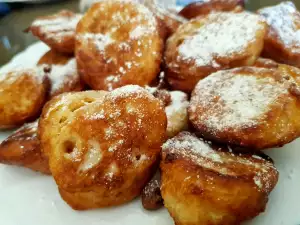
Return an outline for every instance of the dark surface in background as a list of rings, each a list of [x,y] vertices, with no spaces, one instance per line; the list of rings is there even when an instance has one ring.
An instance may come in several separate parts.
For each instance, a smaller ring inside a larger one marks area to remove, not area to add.
[[[10,6],[14,9],[9,14],[5,16],[0,18],[0,66],[6,63],[17,53],[23,50],[28,46],[38,40],[31,35],[32,34],[27,34],[22,31],[27,28],[36,17],[54,13],[62,9],[68,9],[74,11],[78,11],[78,0],[69,0],[67,1],[56,2],[41,4],[14,4]]]
[[[10,5],[13,9],[11,13],[7,15],[0,18],[0,66],[6,63],[17,53],[23,50],[28,46],[38,40],[30,34],[23,33],[23,30],[27,28],[35,17],[50,14],[56,12],[61,9],[67,9],[75,11],[78,11],[78,7],[79,1],[77,0],[67,0],[69,1],[55,2],[44,4],[16,4]],[[276,4],[282,1],[279,0],[248,0],[245,7],[249,10],[254,11],[262,7]],[[300,0],[295,0],[294,2],[300,10]]]

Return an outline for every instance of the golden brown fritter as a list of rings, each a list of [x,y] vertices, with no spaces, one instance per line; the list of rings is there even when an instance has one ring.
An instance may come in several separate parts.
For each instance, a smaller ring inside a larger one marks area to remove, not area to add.
[[[56,141],[52,142],[52,136],[54,138],[61,133],[61,127],[66,123],[68,118],[72,113],[80,108],[84,107],[84,106],[96,101],[102,101],[107,92],[103,91],[86,91],[82,92],[66,93],[56,96],[46,103],[43,109],[43,112],[39,121],[39,127],[38,131],[42,147],[42,151],[48,158],[51,150],[51,145],[56,145]]]
[[[265,40],[263,55],[265,57],[273,59],[278,62],[300,67],[300,41],[299,37],[300,27],[300,13],[297,9],[295,5],[290,1],[286,1],[288,2],[283,2],[277,5],[260,9],[258,13],[265,18],[269,26]]]
[[[144,188],[142,192],[141,198],[143,207],[147,210],[156,210],[162,207],[163,207],[163,200],[161,195],[160,186],[161,186],[160,177],[159,173],[157,173],[149,182]]]
[[[162,56],[163,46],[163,37],[161,36],[160,25],[153,13],[143,5],[134,2],[126,1],[109,0],[96,3],[89,9],[77,26],[76,49],[76,57],[81,78],[93,89],[102,90],[112,90],[119,87],[130,84],[136,84],[142,86],[150,84],[159,73]]]
[[[36,69],[23,69],[19,68],[6,73],[7,74],[0,74],[0,129],[5,129],[12,128],[17,126],[22,125],[26,122],[34,120],[38,117],[41,110],[45,101],[47,92],[49,87],[49,82],[43,71]]]
[[[82,15],[74,13],[68,10],[63,10],[55,14],[39,17],[33,21],[31,25],[28,29],[31,33],[45,43],[51,48],[59,52],[63,53],[72,54],[74,53],[75,39],[75,31],[78,21],[81,19]]]
[[[48,159],[44,155],[41,150],[40,142],[37,136],[38,121],[26,124],[16,131],[6,139],[0,144],[0,162],[5,164],[14,165],[30,168],[30,169],[46,174],[50,174]]]
[[[104,94],[95,100],[83,101],[78,102],[78,97],[73,97],[72,94],[56,97],[48,103],[44,109],[40,122],[40,136],[43,148],[49,157],[50,168],[54,178],[59,187],[63,199],[72,207],[80,210],[118,205],[129,201],[138,196],[155,171],[162,143],[165,141],[167,121],[165,113],[160,101],[156,99],[146,90],[137,86],[129,85]]]
[[[62,54],[54,50],[50,50],[38,61],[38,66],[42,68],[47,71],[47,75],[49,79],[51,88],[50,87],[49,99],[57,95],[67,92],[78,91],[82,91],[84,88],[84,84],[80,80],[79,75],[77,71],[77,65],[76,61],[74,57]]]
[[[188,132],[182,132],[177,136],[169,140],[163,145],[162,149],[161,176],[161,191],[165,206],[174,220],[176,225],[237,225],[256,216],[265,210],[266,205],[268,201],[268,196],[275,186],[278,180],[278,172],[272,163],[256,155],[243,155],[234,153],[226,147],[214,146]]]
[[[252,67],[246,67],[217,72],[202,80],[198,83],[192,95],[189,108],[189,118],[194,127],[205,137],[220,142],[256,150],[281,146],[290,142],[300,136],[300,93],[299,89],[300,79],[300,70],[296,68],[285,65],[280,65],[278,69],[271,69]]]
[[[194,19],[180,26],[176,32],[168,39],[166,47],[165,58],[167,77],[169,83],[173,89],[181,90],[187,92],[191,92],[194,88],[198,81],[216,71],[226,69],[243,66],[253,65],[260,54],[262,50],[266,28],[266,24],[259,16],[245,12],[240,13],[214,13],[207,16],[208,17]]]
[[[184,7],[178,14],[188,19],[191,19],[200,16],[204,16],[210,13],[217,12],[240,12],[244,10],[244,0],[200,0],[202,1],[193,2]]]

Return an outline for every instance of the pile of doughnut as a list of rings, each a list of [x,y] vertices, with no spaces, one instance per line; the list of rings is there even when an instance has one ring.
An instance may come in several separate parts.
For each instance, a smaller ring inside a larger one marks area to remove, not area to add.
[[[279,174],[271,158],[260,151],[280,147],[300,137],[300,14],[293,3],[285,2],[261,9],[254,13],[245,11],[242,0],[209,0],[192,3],[179,12],[161,8],[155,1],[103,0],[92,5],[84,15],[78,14],[65,10],[53,15],[36,18],[27,30],[49,46],[50,50],[42,57],[34,68],[18,68],[0,75],[0,129],[20,128],[0,144],[0,162],[26,167],[53,176],[61,196],[73,209],[82,210],[116,206],[129,202],[140,195],[145,209],[154,210],[163,206],[167,208],[176,225],[235,225],[254,218],[265,210],[269,195],[277,183]]]

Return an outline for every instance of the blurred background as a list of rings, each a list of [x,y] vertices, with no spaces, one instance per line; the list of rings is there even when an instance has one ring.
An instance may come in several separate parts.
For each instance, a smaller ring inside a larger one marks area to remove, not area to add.
[[[27,28],[31,23],[33,19],[39,16],[50,14],[62,9],[68,9],[77,12],[79,11],[79,0],[0,0],[0,66],[6,63],[16,54],[24,49],[31,44],[38,40],[31,35],[24,33],[23,30]],[[279,0],[246,0],[246,9],[254,11],[264,6],[273,5],[282,2]],[[176,2],[180,5],[184,5],[189,2],[193,2],[193,0],[166,0],[164,1]],[[298,9],[300,9],[300,0],[294,0],[293,2],[297,5]],[[165,0],[158,0],[163,1]]]

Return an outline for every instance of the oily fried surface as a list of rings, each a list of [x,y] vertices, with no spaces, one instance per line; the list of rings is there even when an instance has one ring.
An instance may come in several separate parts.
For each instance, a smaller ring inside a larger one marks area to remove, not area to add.
[[[38,63],[38,66],[44,69],[47,73],[47,75],[50,81],[50,87],[51,85],[49,96],[48,98],[51,98],[60,94],[67,92],[80,91],[84,89],[84,84],[81,82],[80,77],[77,71],[77,66],[76,61],[74,57],[62,54],[54,50],[50,50],[42,56]]]
[[[162,207],[163,205],[163,200],[161,194],[160,188],[161,184],[160,179],[160,175],[158,172],[147,184],[143,189],[142,192],[141,198],[144,209],[149,210],[156,210]]]
[[[37,136],[38,121],[36,121],[25,125],[16,131],[0,144],[0,162],[7,164],[20,166],[29,168],[36,171],[47,174],[50,174],[48,159],[42,154],[39,140]]]
[[[164,141],[167,123],[166,116],[160,102],[144,89],[137,86],[125,86],[107,94],[95,101],[75,108],[62,104],[63,100],[52,101],[44,110],[40,125],[44,127],[41,131],[42,148],[46,147],[50,161],[50,168],[64,199],[73,209],[87,209],[118,205],[128,201],[139,195],[142,189],[152,175],[156,167],[161,145]],[[59,130],[49,130],[54,124],[58,124]]]
[[[258,13],[264,17],[269,25],[264,45],[263,56],[273,59],[278,62],[300,67],[300,40],[298,35],[300,27],[300,13],[292,2],[283,2],[277,5],[260,9]]]
[[[17,69],[4,74],[0,74],[0,129],[12,128],[23,124],[28,121],[33,120],[37,118],[44,104],[49,85],[46,76],[44,76],[44,73],[36,69]]]
[[[244,1],[242,0],[204,0],[206,1],[201,0],[201,1],[194,2],[189,4],[182,9],[179,13],[182,16],[188,19],[191,19],[200,16],[206,15],[213,12],[225,12],[229,11],[234,12],[240,12],[244,10]]]
[[[54,138],[60,134],[62,125],[66,122],[69,116],[76,110],[86,105],[98,100],[100,101],[105,97],[106,92],[102,91],[87,91],[83,92],[65,93],[53,98],[45,104],[41,117],[39,121],[39,127],[38,131],[42,147],[42,151],[48,158],[51,150],[51,145],[55,145],[56,143]]]
[[[205,17],[194,19],[182,25],[178,29],[168,40],[166,45],[165,58],[167,77],[169,84],[175,89],[187,92],[191,92],[194,88],[197,82],[212,73],[219,70],[249,65],[253,65],[260,54],[262,50],[266,28],[266,24],[259,16],[245,12],[240,13],[214,13]]]
[[[76,49],[76,58],[80,75],[83,79],[92,89],[103,90],[111,90],[129,84],[137,84],[141,86],[149,84],[159,73],[162,55],[163,45],[163,38],[160,31],[161,27],[156,18],[150,10],[144,6],[135,2],[110,0],[96,3],[89,9],[77,26]]]
[[[167,141],[163,146],[161,168],[162,178],[161,191],[165,206],[174,220],[176,225],[224,225],[239,224],[244,221],[252,218],[264,211],[268,200],[268,196],[275,186],[278,179],[278,172],[271,162],[267,161],[256,155],[241,155],[229,152],[226,147],[212,146],[204,141],[187,132],[182,132],[177,136]]]
[[[70,54],[74,53],[75,39],[75,32],[76,26],[78,22],[81,18],[81,14],[76,14],[68,10],[63,10],[55,14],[39,17],[33,21],[31,25],[28,29],[31,33],[49,46],[49,47],[54,49],[59,52],[64,53]]]
[[[198,83],[192,95],[189,108],[189,118],[191,122],[200,134],[209,139],[224,143],[252,149],[262,149],[281,146],[290,142],[300,136],[299,99],[299,69],[285,65],[281,65],[276,69],[271,69],[251,67],[247,67],[217,72],[202,80]]]

